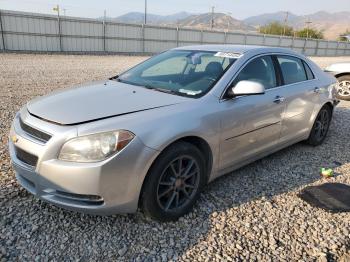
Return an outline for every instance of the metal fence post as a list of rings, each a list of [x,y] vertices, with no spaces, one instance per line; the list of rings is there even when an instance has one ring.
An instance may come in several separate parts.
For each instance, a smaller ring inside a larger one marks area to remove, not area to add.
[[[335,53],[336,57],[338,54],[339,45],[339,41],[337,41],[336,54]]]
[[[244,45],[247,45],[247,33],[245,33],[244,36]]]
[[[345,46],[343,51],[343,55],[347,55],[346,54],[348,47],[350,47],[350,43],[348,44],[349,43],[345,43]]]
[[[281,47],[282,41],[282,36],[280,36],[279,39],[279,47]]]
[[[104,19],[103,24],[103,51],[106,52],[106,23]]]
[[[5,42],[4,33],[3,25],[2,21],[2,17],[1,10],[0,11],[0,27],[1,33],[2,45],[2,49],[4,53],[6,50]]]
[[[266,34],[263,34],[263,46],[267,45],[266,44]]]
[[[316,43],[315,52],[315,56],[318,56],[318,53],[320,40],[317,40]]]
[[[142,24],[142,52],[145,53],[145,26],[146,25]]]
[[[179,44],[179,27],[177,27],[176,30],[176,45],[178,48]]]
[[[203,30],[201,30],[201,32],[200,43],[203,44]]]
[[[224,44],[228,43],[227,42],[227,32],[224,32]]]
[[[309,39],[305,38],[304,47],[303,48],[303,52],[301,53],[305,54],[306,52],[307,40]]]
[[[59,14],[58,16],[58,20],[57,18],[58,24],[58,32],[59,42],[59,46],[61,53],[63,50],[62,40],[61,29],[61,20]]]

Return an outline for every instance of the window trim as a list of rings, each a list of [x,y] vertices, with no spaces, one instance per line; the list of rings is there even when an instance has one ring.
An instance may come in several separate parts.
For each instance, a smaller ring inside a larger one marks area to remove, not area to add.
[[[303,60],[302,61],[303,65],[307,78],[307,80],[312,80],[315,79],[315,75],[314,73],[308,64]],[[309,79],[308,76],[307,72],[306,67],[309,69],[312,75],[312,77],[313,78]]]
[[[238,74],[240,73],[247,64],[255,58],[268,55],[272,56],[283,55],[289,56],[300,59],[307,64],[314,75],[314,79],[304,81],[290,84],[284,84],[284,80],[281,85],[274,88],[267,89],[266,92],[270,92],[270,91],[278,89],[283,88],[297,84],[298,84],[310,81],[314,81],[319,80],[319,79],[316,74],[315,75],[309,64],[306,60],[296,55],[276,52],[273,52],[269,53],[264,53],[256,55],[252,57],[243,64],[236,72],[231,79],[224,89],[219,99],[220,103],[228,100],[232,100],[234,98],[226,98],[225,95],[227,91],[228,90]],[[280,74],[281,79],[283,79],[283,77],[282,72],[279,72]],[[246,96],[236,96],[238,97],[233,97],[235,98],[244,97]]]

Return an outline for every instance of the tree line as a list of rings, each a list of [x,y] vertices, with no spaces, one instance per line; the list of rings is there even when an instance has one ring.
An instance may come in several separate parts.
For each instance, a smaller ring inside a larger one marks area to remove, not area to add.
[[[279,23],[280,22],[272,22],[268,24],[260,27],[259,30],[260,33],[265,34],[277,35],[286,36],[296,37],[307,38],[320,39],[324,39],[324,36],[322,31],[311,28],[304,28],[300,30],[295,30],[293,27]]]
[[[320,30],[315,29],[311,28],[304,28],[300,30],[296,30],[292,27],[287,25],[285,25],[279,22],[272,22],[268,24],[259,28],[259,32],[263,34],[279,35],[284,36],[298,37],[305,38],[320,39],[324,39],[324,35],[322,31]],[[350,35],[350,31],[348,29],[347,31],[340,35],[337,40],[340,41],[348,41],[348,39],[344,36],[349,35]]]

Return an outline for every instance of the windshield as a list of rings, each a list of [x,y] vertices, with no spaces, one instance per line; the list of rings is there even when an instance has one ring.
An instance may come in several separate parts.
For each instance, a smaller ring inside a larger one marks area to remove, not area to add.
[[[222,76],[227,69],[236,61],[236,58],[225,53],[217,52],[197,51],[171,50],[151,58],[129,70],[118,77],[117,81],[152,89],[159,91],[192,97],[199,97],[207,93]]]

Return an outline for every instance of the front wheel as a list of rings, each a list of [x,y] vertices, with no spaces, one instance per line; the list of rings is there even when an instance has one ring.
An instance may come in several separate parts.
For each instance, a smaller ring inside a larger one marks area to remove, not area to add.
[[[305,141],[309,144],[315,146],[322,144],[325,139],[328,132],[329,126],[331,121],[332,113],[330,106],[326,105],[322,107],[317,116],[309,136],[309,138]]]
[[[336,87],[337,95],[336,93],[337,98],[344,100],[350,101],[350,75],[345,75],[337,78],[338,82],[336,86]]]
[[[191,144],[184,142],[178,142],[168,148],[158,157],[147,175],[143,189],[141,201],[142,208],[145,214],[160,221],[168,221],[175,220],[187,213],[192,209],[195,202],[198,198],[201,189],[205,183],[205,161],[199,149]]]

